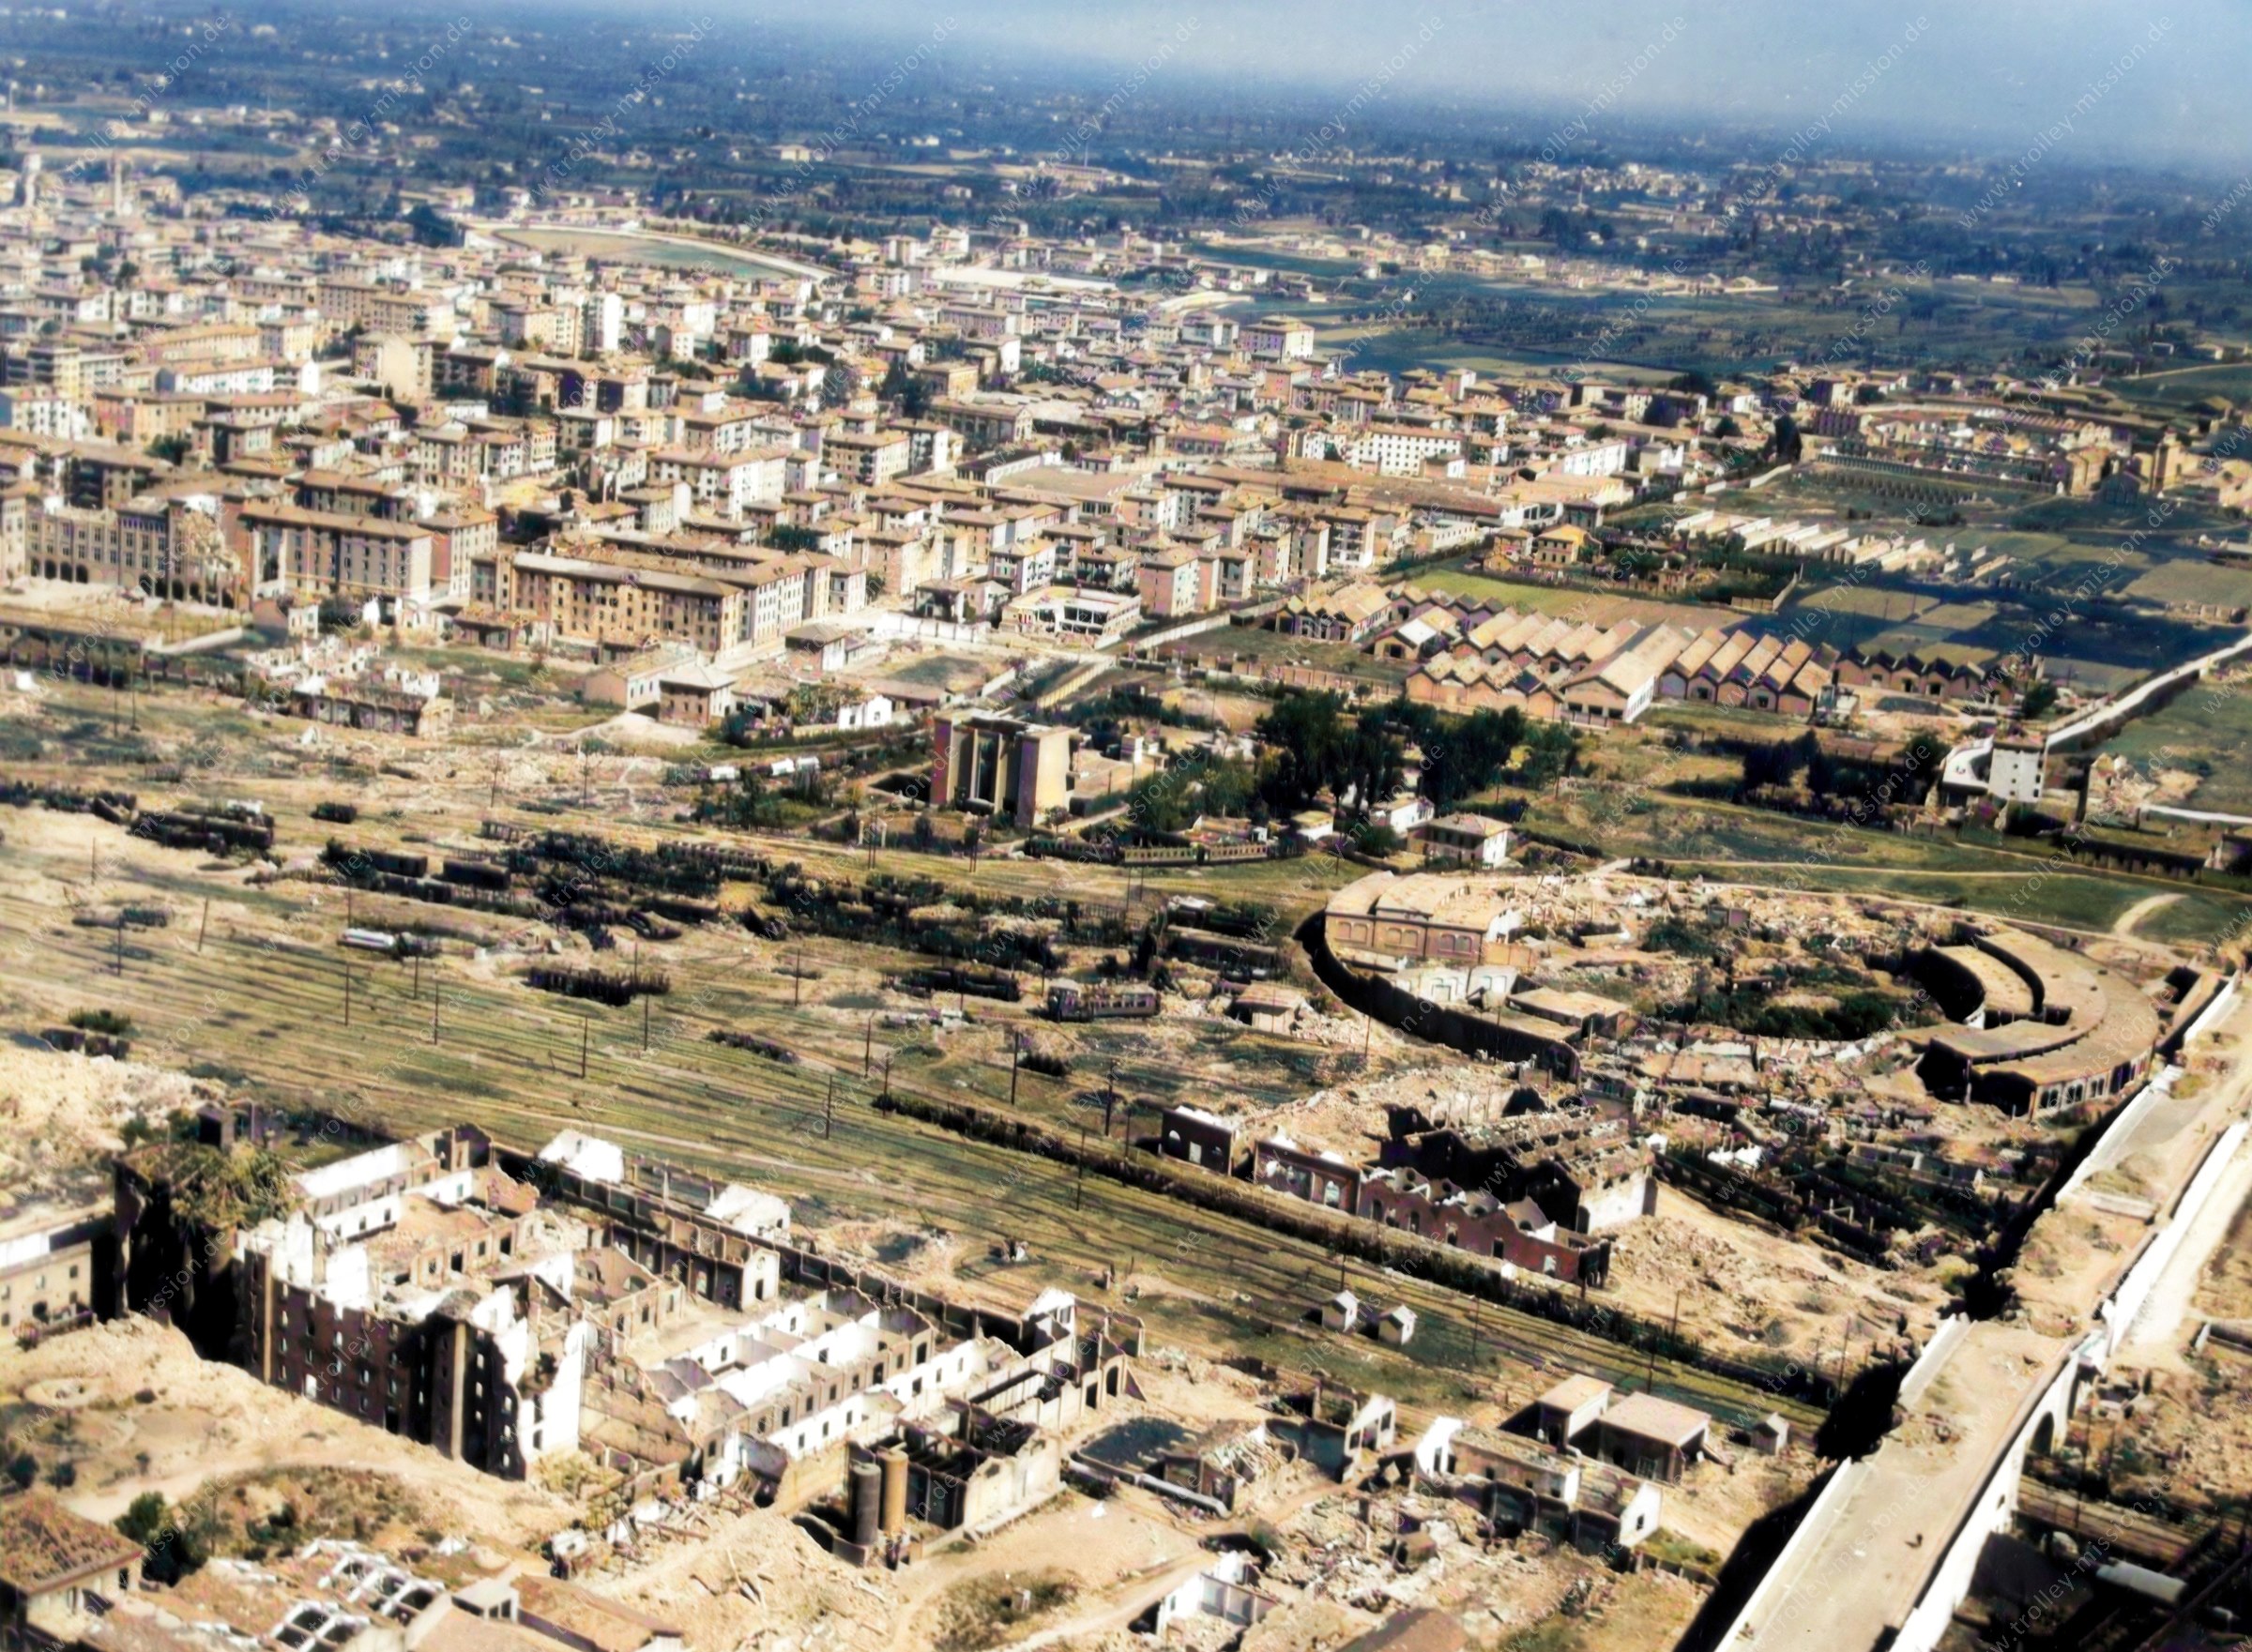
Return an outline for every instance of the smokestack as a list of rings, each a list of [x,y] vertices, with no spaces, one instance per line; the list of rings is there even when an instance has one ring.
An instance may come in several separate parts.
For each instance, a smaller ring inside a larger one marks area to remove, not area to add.
[[[887,1536],[903,1532],[905,1524],[908,1480],[908,1457],[904,1446],[894,1443],[879,1453],[882,1479],[881,1529]]]

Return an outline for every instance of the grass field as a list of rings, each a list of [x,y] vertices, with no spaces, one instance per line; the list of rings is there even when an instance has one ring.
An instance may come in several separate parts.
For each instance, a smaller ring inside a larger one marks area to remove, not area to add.
[[[1410,668],[1406,663],[1378,659],[1358,646],[1340,643],[1319,643],[1258,627],[1230,626],[1201,633],[1166,645],[1158,652],[1164,657],[1224,666],[1234,657],[1272,665],[1301,665],[1380,685],[1395,685],[1405,680]]]
[[[2130,596],[2153,601],[2217,603],[2234,606],[2252,606],[2252,568],[2217,566],[2200,557],[2177,557],[2164,561],[2139,575],[2126,588]]]
[[[1885,831],[1848,828],[1721,803],[1693,802],[1645,791],[1640,796],[1593,793],[1529,799],[1526,825],[1575,841],[1594,838],[1606,854],[1664,859],[1677,875],[1903,898],[2031,922],[2105,932],[2134,905],[2154,892],[2179,891],[2184,898],[2148,917],[2135,932],[2141,938],[2184,945],[2201,945],[2231,932],[2252,915],[2252,899],[2221,889],[2201,889],[2161,879],[2138,879],[2065,869],[2044,844],[2029,843],[2021,850]]]
[[[1628,618],[1644,624],[1668,623],[1708,626],[1727,622],[1727,611],[1692,603],[1674,602],[1575,586],[1537,584],[1468,571],[1458,564],[1442,564],[1416,571],[1408,582],[1430,592],[1453,592],[1514,607],[1519,611],[1568,615],[1602,626]]]
[[[2239,682],[2193,688],[2151,716],[2130,722],[2102,749],[2144,764],[2197,770],[2203,777],[2188,802],[2189,808],[2252,816],[2252,683]]]
[[[2238,402],[2252,401],[2252,362],[2232,362],[2160,369],[2136,377],[2107,379],[2106,386],[2129,402],[2184,406],[2215,395]]]

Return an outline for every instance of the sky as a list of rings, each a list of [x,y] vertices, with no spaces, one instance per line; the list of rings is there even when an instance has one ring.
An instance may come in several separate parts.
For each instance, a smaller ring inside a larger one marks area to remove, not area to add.
[[[1516,0],[830,0],[817,14],[837,26],[913,38],[944,29],[951,41],[1028,65],[1109,63],[1130,69],[1173,44],[1153,75],[1179,76],[1183,84],[1223,78],[1240,98],[1262,85],[1377,90],[1364,103],[1433,101],[1555,116],[1570,140],[1583,144],[1630,121],[1754,127],[1823,143],[1901,141],[2012,160],[2033,150],[2090,166],[2120,160],[2181,164],[2231,178],[2252,170],[2252,101],[2241,93],[2252,66],[2252,8],[2240,0],[2161,0],[2153,8],[2103,0],[1593,0],[1535,5]],[[759,14],[803,26],[809,8],[774,0],[699,0],[717,15]]]

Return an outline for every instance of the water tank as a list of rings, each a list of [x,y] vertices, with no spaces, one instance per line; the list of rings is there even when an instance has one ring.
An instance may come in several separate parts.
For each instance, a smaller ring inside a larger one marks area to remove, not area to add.
[[[851,1465],[849,1477],[852,1541],[862,1548],[874,1548],[878,1538],[882,1478],[882,1470],[874,1461],[855,1460]]]

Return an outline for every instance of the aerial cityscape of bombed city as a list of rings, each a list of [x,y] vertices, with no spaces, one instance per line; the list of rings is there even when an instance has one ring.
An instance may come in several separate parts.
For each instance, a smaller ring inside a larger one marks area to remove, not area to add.
[[[1746,60],[1736,24],[1619,8],[1608,34],[1521,8],[1471,15],[998,5],[989,16],[484,6],[449,13],[111,0],[0,21],[0,1652],[1874,1652],[2228,1647],[2252,1624],[2252,190],[2196,69],[2252,57],[2242,25],[2055,9],[2069,70],[2000,59],[1983,20],[1774,13],[1775,60]],[[1958,118],[1964,65],[2016,91]]]

